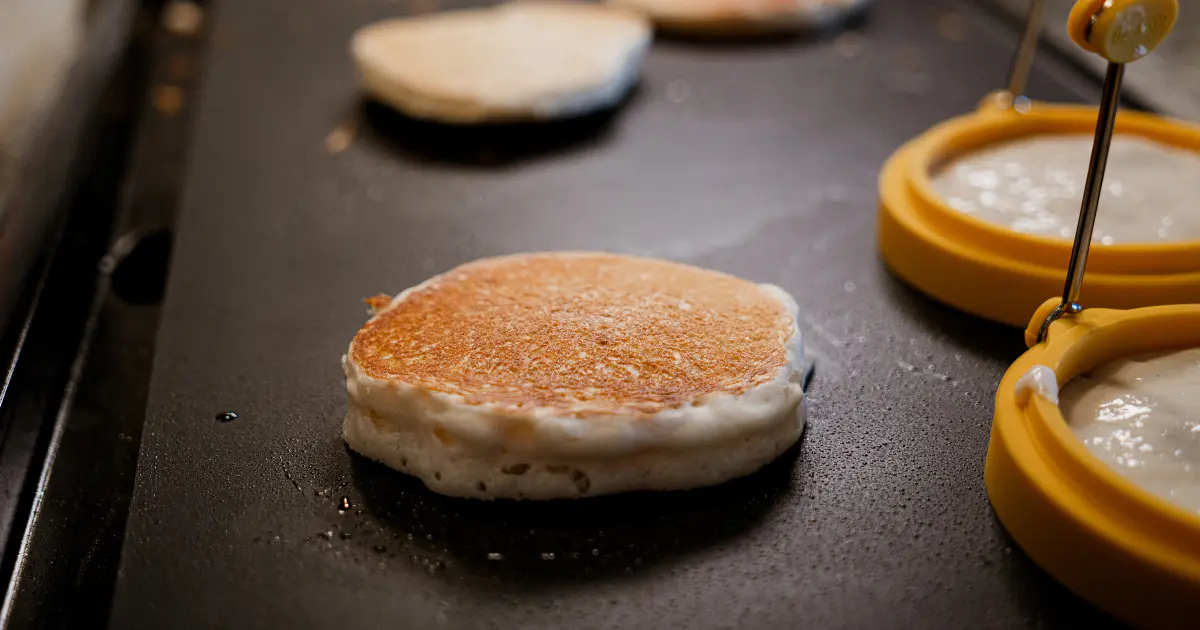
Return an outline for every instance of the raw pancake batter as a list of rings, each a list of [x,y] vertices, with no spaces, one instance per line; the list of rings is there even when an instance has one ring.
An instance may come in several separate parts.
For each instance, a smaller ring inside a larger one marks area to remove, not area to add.
[[[1075,234],[1092,143],[1091,135],[1040,135],[990,147],[952,162],[932,176],[933,186],[951,207],[976,217],[1020,232],[1069,239]],[[1175,242],[1200,239],[1200,154],[1131,135],[1117,135],[1113,139],[1094,237],[1094,244]]]
[[[1186,350],[1115,361],[1071,381],[1063,390],[1060,407],[1072,429],[1095,455],[1140,486],[1193,512],[1200,512],[1200,347]]]

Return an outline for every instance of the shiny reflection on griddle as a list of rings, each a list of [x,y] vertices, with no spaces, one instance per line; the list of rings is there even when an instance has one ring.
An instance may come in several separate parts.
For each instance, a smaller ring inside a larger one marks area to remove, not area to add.
[[[472,125],[450,125],[411,118],[375,101],[363,101],[357,111],[362,121],[359,127],[361,140],[370,144],[386,147],[408,160],[482,168],[509,167],[533,160],[591,148],[604,140],[613,129],[614,121],[639,91],[636,87],[626,99],[615,107],[597,113],[554,121],[534,123]]]
[[[423,567],[436,563],[438,573],[452,578],[464,574],[504,581],[517,578],[524,585],[617,576],[640,572],[675,557],[734,538],[755,526],[783,497],[795,491],[793,479],[800,449],[798,445],[757,473],[716,487],[684,492],[640,493],[575,500],[539,502],[497,501],[493,502],[448,498],[429,491],[420,481],[349,452],[353,483],[361,495],[357,506],[363,509],[359,530],[374,531],[372,536],[357,536],[349,542],[371,549],[384,537],[396,542],[384,544],[400,559],[410,558]]]

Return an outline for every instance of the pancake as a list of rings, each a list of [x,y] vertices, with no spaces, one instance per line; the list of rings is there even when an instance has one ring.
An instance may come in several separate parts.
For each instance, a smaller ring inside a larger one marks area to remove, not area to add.
[[[794,299],[781,289],[682,264],[611,254],[559,252],[484,259],[455,268],[395,297],[358,331],[343,360],[350,403],[344,427],[345,441],[358,453],[415,476],[436,492],[459,497],[544,499],[592,496],[638,490],[675,490],[712,485],[756,471],[796,443],[804,428],[802,353]]]
[[[651,38],[650,24],[640,15],[608,6],[561,0],[517,0],[493,8],[456,11],[383,21],[360,29],[352,38],[351,51],[359,72],[362,89],[370,96],[411,117],[455,124],[500,123],[552,119],[586,114],[616,105],[633,87]]]
[[[716,37],[738,37],[756,35],[768,35],[834,26],[865,8],[870,0],[609,0],[609,4],[625,7],[645,13],[661,30],[683,34]]]

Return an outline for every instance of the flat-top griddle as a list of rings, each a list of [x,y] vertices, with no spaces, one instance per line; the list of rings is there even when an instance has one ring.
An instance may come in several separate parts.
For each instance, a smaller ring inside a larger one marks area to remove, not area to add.
[[[994,521],[981,478],[995,385],[1023,346],[1020,332],[983,323],[918,296],[887,275],[875,252],[876,170],[897,145],[941,120],[968,110],[1001,82],[1016,35],[1012,25],[963,1],[880,1],[850,36],[733,44],[657,41],[639,89],[620,112],[542,127],[462,130],[415,122],[359,100],[346,44],[354,28],[425,3],[227,0],[218,4],[180,215],[112,621],[114,628],[766,628],[1047,627],[1110,624],[1029,563]],[[438,497],[415,481],[348,452],[339,435],[345,400],[339,357],[366,316],[362,297],[399,290],[476,256],[549,249],[594,249],[667,257],[786,287],[798,298],[806,344],[819,365],[810,392],[808,432],[798,449],[754,476],[709,490],[546,504],[478,503]],[[1058,101],[1095,100],[1097,87],[1070,67],[1044,56],[1033,78],[1032,95]],[[346,151],[329,150],[324,139],[336,128],[357,130]],[[215,416],[231,409],[241,418],[220,423]]]

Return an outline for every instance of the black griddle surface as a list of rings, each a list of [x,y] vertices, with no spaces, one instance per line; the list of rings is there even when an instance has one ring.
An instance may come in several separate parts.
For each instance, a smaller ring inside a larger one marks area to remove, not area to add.
[[[917,0],[877,1],[858,38],[706,45],[662,40],[653,47],[639,90],[621,112],[541,128],[454,130],[411,121],[358,101],[346,41],[355,27],[405,10],[407,3],[276,0],[219,4],[163,315],[139,467],[112,619],[115,628],[719,628],[1043,627],[1109,623],[1034,567],[1006,537],[987,503],[982,476],[995,385],[1023,348],[1020,332],[981,322],[933,303],[895,281],[881,266],[874,247],[878,167],[899,144],[947,117],[967,111],[1002,80],[1016,32],[964,2]],[[799,299],[805,342],[819,363],[809,400],[810,424],[801,446],[759,474],[712,490],[539,505],[474,503],[435,497],[418,483],[347,452],[339,434],[345,399],[339,357],[365,316],[363,296],[401,290],[449,267],[480,256],[569,247],[668,257],[783,286]],[[1095,99],[1095,85],[1044,56],[1031,93],[1053,100]],[[331,156],[323,139],[347,118],[358,122],[358,137],[347,151]],[[955,41],[957,23],[943,18],[950,11],[966,19],[968,42]],[[225,424],[213,417],[228,409],[243,417]],[[354,505],[342,515],[336,508],[344,495]]]

